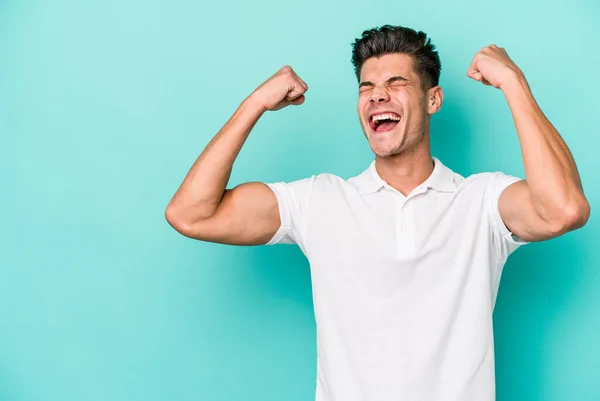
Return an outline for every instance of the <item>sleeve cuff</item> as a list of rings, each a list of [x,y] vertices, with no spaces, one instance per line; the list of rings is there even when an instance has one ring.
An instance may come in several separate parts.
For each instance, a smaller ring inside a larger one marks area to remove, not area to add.
[[[278,202],[278,206],[281,224],[274,236],[264,245],[272,245],[280,243],[293,243],[293,241],[289,240],[287,235],[291,229],[291,219],[289,210],[287,205],[285,192],[284,189],[284,184],[280,183],[268,183],[267,186],[272,190],[276,197]]]
[[[499,209],[499,198],[505,189],[512,184],[522,180],[521,178],[511,176],[507,176],[496,188],[496,192],[492,198],[492,223],[504,241],[514,245],[522,245],[530,243],[523,240],[514,235],[508,228],[501,217]]]

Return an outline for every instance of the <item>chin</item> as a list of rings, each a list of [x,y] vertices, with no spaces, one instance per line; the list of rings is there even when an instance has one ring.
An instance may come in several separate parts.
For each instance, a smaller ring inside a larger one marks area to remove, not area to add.
[[[379,157],[386,157],[391,156],[400,152],[401,150],[401,143],[385,141],[386,142],[369,141],[370,147],[373,153]]]
[[[368,139],[370,147],[374,154],[380,157],[386,157],[394,155],[400,153],[402,150],[403,141],[404,137],[397,137],[401,134],[391,132],[384,134],[379,134],[371,132]]]
[[[382,158],[389,157],[401,153],[401,149],[397,147],[391,147],[387,148],[379,146],[380,147],[375,147],[371,146],[371,149],[376,156]]]

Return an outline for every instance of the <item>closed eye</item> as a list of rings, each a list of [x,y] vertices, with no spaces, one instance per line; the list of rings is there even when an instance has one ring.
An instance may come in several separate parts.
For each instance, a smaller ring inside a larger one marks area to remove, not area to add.
[[[396,81],[388,85],[389,87],[394,88],[398,88],[407,86],[405,81]]]
[[[408,84],[408,80],[406,78],[399,76],[394,76],[385,81],[384,84],[386,88],[397,89],[405,86]],[[375,87],[375,83],[368,81],[364,81],[359,84],[359,93],[363,93],[367,92],[371,90]]]

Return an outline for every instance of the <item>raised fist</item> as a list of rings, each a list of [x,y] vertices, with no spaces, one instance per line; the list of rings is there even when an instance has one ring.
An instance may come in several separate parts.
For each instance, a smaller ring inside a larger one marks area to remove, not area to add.
[[[272,111],[279,110],[289,105],[299,105],[303,103],[305,99],[304,94],[308,89],[307,85],[293,70],[290,66],[284,66],[255,90],[250,97],[260,105],[263,109]]]

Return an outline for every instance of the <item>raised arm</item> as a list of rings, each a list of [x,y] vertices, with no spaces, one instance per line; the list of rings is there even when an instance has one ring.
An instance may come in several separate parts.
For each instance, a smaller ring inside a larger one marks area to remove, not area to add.
[[[584,195],[581,180],[574,159],[565,142],[538,106],[531,92],[523,73],[509,57],[503,48],[492,45],[483,49],[475,56],[467,74],[471,78],[502,90],[512,114],[520,142],[526,177],[526,180],[512,184],[500,196],[498,207],[502,218],[507,228],[520,238],[527,241],[539,241],[558,236],[582,226],[587,222],[590,212],[589,204]]]
[[[256,182],[242,184],[230,190],[226,190],[233,165],[242,147],[255,124],[266,111],[279,110],[289,105],[301,105],[304,101],[304,94],[308,88],[305,82],[301,80],[289,66],[285,66],[257,88],[249,97],[244,100],[235,113],[204,149],[191,168],[166,209],[165,216],[170,225],[185,236],[205,241],[236,245],[254,245],[265,244],[276,232],[280,224],[278,204],[275,195],[265,184]]]

